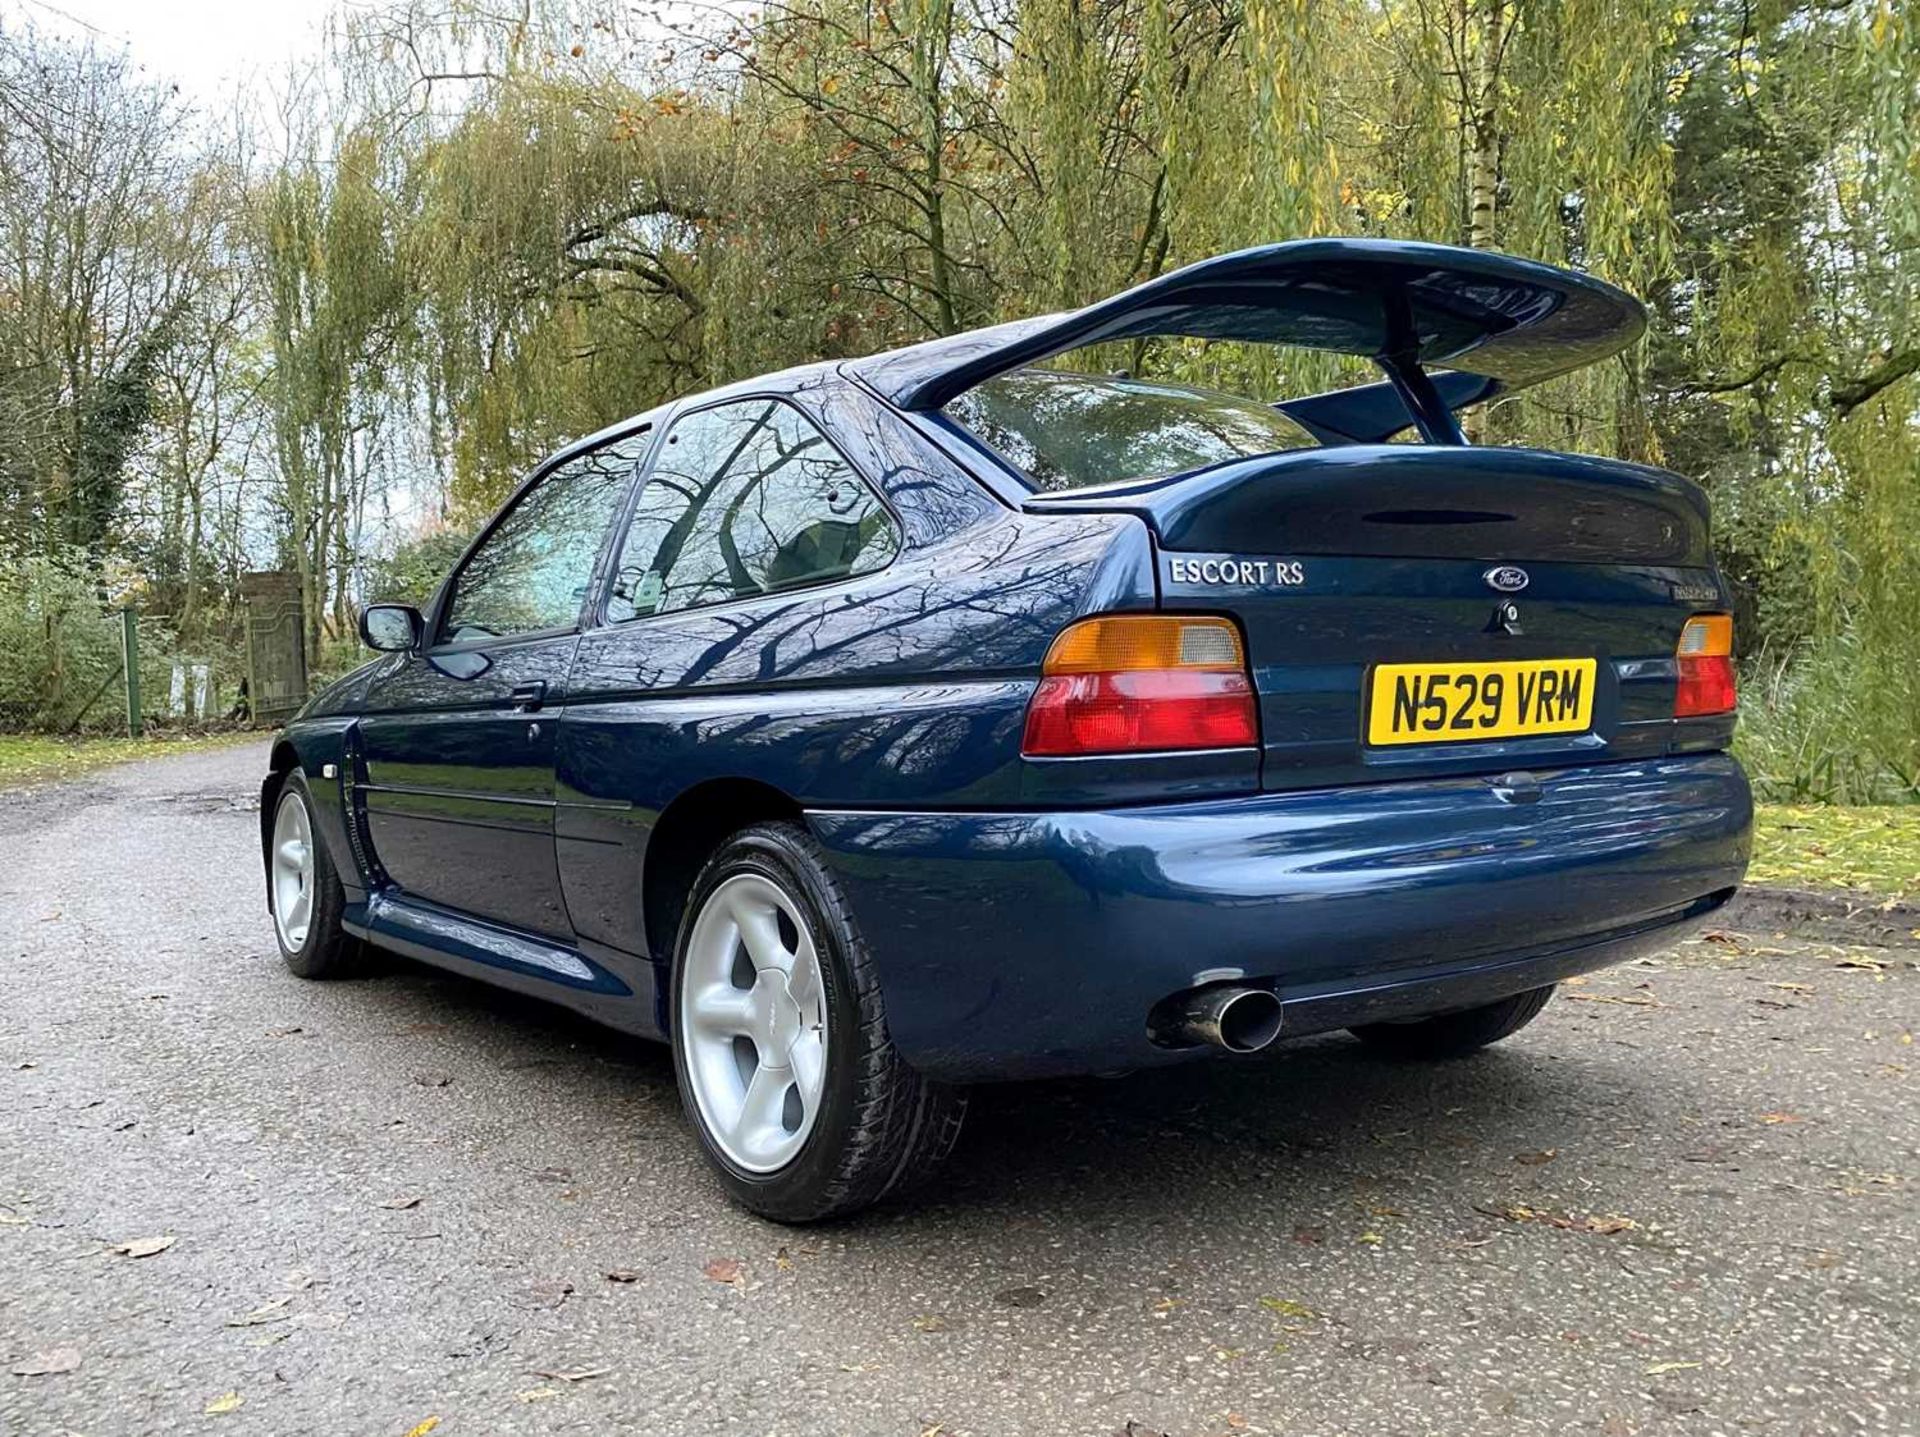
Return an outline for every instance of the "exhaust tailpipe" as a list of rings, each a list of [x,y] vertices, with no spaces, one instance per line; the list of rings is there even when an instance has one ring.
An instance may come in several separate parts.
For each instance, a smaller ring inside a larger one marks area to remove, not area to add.
[[[1196,991],[1187,997],[1174,1012],[1170,1036],[1185,1043],[1207,1045],[1239,1053],[1251,1053],[1265,1048],[1279,1036],[1282,1026],[1282,1004],[1273,992],[1263,989],[1236,987],[1215,987]]]

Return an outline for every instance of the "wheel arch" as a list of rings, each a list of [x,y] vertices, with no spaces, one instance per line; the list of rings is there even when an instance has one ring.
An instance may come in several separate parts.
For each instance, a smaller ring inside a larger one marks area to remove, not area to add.
[[[260,849],[266,907],[272,913],[271,850],[275,805],[288,774],[300,764],[296,747],[284,735],[275,741],[271,749],[268,772],[261,784],[259,809]]]
[[[642,862],[642,914],[648,951],[659,972],[659,993],[668,991],[674,944],[685,903],[701,869],[726,837],[753,823],[775,821],[806,822],[801,807],[792,796],[764,781],[735,777],[707,779],[678,793],[661,812],[649,834]]]

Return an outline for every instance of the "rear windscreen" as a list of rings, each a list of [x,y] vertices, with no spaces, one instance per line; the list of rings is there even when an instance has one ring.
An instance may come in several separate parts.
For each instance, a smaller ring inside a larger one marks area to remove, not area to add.
[[[1055,492],[1179,473],[1227,461],[1317,445],[1310,433],[1280,412],[1253,400],[1203,390],[1121,378],[1103,378],[1045,369],[1021,369],[990,379],[950,401],[944,411],[1026,475],[1038,491]]]

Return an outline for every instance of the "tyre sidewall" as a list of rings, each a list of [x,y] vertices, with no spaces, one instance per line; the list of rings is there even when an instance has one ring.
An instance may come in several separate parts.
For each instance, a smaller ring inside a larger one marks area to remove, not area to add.
[[[316,804],[302,773],[297,768],[290,771],[274,798],[275,827],[280,807],[292,795],[304,806],[314,853],[313,894],[305,941],[299,949],[290,949],[282,937],[279,921],[273,923],[276,945],[286,966],[299,977],[327,976],[336,966],[327,956],[345,940],[338,926],[345,898],[323,837]],[[270,866],[274,859],[270,848],[266,858]],[[270,869],[269,892],[272,904]]]
[[[669,1021],[676,1076],[687,1118],[721,1179],[739,1202],[758,1211],[811,1208],[814,1197],[838,1183],[859,1097],[858,1039],[861,1029],[861,1004],[852,982],[846,947],[861,940],[835,916],[837,905],[814,861],[790,830],[770,825],[747,829],[724,845],[700,873],[684,910],[674,952]],[[688,944],[695,921],[711,894],[727,879],[750,872],[774,882],[796,903],[819,958],[828,1024],[827,1059],[821,1107],[799,1152],[783,1167],[763,1174],[747,1171],[732,1161],[710,1135],[696,1099],[681,1033],[680,1014]]]

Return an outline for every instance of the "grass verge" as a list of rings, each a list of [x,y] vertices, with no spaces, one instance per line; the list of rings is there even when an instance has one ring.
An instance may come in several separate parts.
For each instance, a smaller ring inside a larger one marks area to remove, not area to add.
[[[1764,805],[1757,808],[1754,855],[1747,881],[1754,884],[1809,888],[1833,888],[1908,900],[1920,898],[1920,805],[1880,806]]]
[[[155,736],[138,739],[108,736],[72,738],[26,734],[0,734],[0,790],[62,781],[103,767],[138,759],[215,748],[258,739],[259,735],[248,732],[223,732],[208,734]]]

